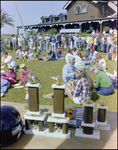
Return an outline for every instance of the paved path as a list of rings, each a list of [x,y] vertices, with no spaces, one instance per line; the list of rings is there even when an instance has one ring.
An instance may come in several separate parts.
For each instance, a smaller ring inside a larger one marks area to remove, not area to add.
[[[111,130],[109,131],[100,131],[100,139],[93,139],[87,138],[75,137],[75,130],[74,128],[68,129],[71,130],[71,138],[69,139],[54,138],[36,135],[29,135],[23,134],[18,140],[18,141],[11,145],[6,147],[2,147],[2,149],[117,149],[117,113],[115,112],[111,112],[107,111],[106,118],[110,119],[110,122],[109,122]],[[24,104],[20,103],[11,102],[7,102],[1,101],[1,106],[4,105],[9,105],[15,107],[20,113],[23,120],[23,115],[24,115],[26,111],[24,107]],[[42,113],[46,115],[46,119],[52,112],[53,108],[52,106],[43,105],[39,106],[39,107]],[[94,111],[94,119],[97,115],[97,111]],[[47,124],[46,125],[48,128]]]

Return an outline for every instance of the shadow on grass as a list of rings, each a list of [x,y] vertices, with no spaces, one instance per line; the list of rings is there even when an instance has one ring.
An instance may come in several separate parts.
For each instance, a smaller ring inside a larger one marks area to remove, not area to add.
[[[92,92],[92,96],[91,101],[92,99],[95,103],[99,98],[100,96],[96,93],[98,92]]]

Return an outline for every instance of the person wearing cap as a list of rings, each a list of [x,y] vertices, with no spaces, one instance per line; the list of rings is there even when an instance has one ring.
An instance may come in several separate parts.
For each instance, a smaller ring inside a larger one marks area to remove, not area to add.
[[[109,95],[113,93],[114,92],[114,88],[112,83],[109,77],[106,73],[102,71],[102,69],[101,65],[97,64],[93,66],[92,67],[91,69],[94,74],[96,74],[96,81],[94,83],[94,88],[97,93],[101,95]]]
[[[71,81],[70,79],[66,86],[65,91],[68,96],[72,102],[73,101],[76,104],[83,104],[84,100],[84,97],[88,97],[91,98],[90,93],[92,93],[94,89],[93,81],[92,80],[85,70],[85,66],[84,65],[81,65],[77,66],[77,67],[74,73],[74,74],[77,78],[76,82],[73,82],[72,78]]]
[[[23,84],[22,83],[26,84],[28,81],[27,75],[33,75],[32,71],[30,70],[26,70],[26,65],[24,64],[20,64],[20,71],[19,75],[20,79],[19,84]]]
[[[69,59],[69,62],[66,64],[64,66],[62,70],[62,74],[63,82],[67,84],[70,79],[76,80],[77,79],[75,75],[74,74],[75,68],[74,63],[75,65],[75,58],[71,56],[67,59]],[[52,98],[54,95],[53,91],[52,93],[50,93],[46,95],[44,93],[43,97],[47,99],[52,99]]]
[[[62,68],[62,72],[63,82],[67,83],[70,79],[72,79],[76,80],[76,76],[74,74],[75,68],[74,64],[75,66],[75,58],[73,56],[69,56],[68,59],[68,63],[64,65],[63,70]]]
[[[14,66],[12,65],[8,65],[8,70],[10,71],[5,71],[5,72],[1,74],[1,98],[10,86],[11,85],[13,85],[11,84],[18,82],[16,81],[17,75],[15,71],[14,73]]]
[[[106,61],[107,60],[103,59],[99,54],[96,58],[97,63],[102,66],[103,71],[106,71]]]
[[[43,50],[43,38],[41,33],[40,32],[37,38],[37,40],[41,49],[42,52]]]
[[[50,48],[48,51],[48,55],[46,57],[45,61],[55,60],[55,54]]]

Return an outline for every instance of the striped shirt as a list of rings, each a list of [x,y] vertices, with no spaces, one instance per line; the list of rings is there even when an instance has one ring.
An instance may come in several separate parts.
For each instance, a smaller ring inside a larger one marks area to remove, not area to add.
[[[78,97],[78,101],[81,103],[85,102],[84,101],[84,99],[83,98],[88,96],[88,83],[86,78],[82,78],[78,80],[77,81],[75,87],[71,92],[71,93],[73,96],[74,97]]]

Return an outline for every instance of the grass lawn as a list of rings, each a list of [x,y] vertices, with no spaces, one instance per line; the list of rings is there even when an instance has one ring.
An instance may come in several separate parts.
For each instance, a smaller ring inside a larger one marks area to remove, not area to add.
[[[26,65],[28,70],[30,69],[37,77],[39,79],[42,86],[42,89],[39,90],[39,104],[42,105],[53,105],[53,99],[47,99],[43,98],[43,95],[46,94],[53,92],[53,90],[51,87],[51,86],[54,82],[53,81],[50,77],[55,76],[59,76],[62,80],[62,69],[65,64],[66,64],[65,61],[60,60],[50,61],[46,61],[40,60],[42,61],[33,61],[35,62],[26,61],[24,62]],[[14,88],[15,87],[11,86],[1,99],[1,101],[17,102],[22,103],[25,101],[25,96],[26,94],[24,89],[26,87],[24,83],[24,88]],[[102,100],[109,106],[108,111],[112,111],[116,112],[117,110],[117,90],[115,89],[113,94],[108,96],[104,96],[100,95],[95,92],[93,92],[92,97],[92,99],[95,103],[95,107],[92,109],[97,110],[98,110],[97,108],[98,100]],[[107,71],[112,74],[113,74],[114,69],[117,70],[117,61],[113,62],[109,60],[106,61]],[[65,97],[64,103],[67,104],[71,104],[74,106],[79,106],[83,107],[82,105],[78,105],[73,103],[68,97]],[[15,56],[16,52],[8,50],[10,49],[8,48],[4,48],[4,51],[6,51],[13,57]],[[102,52],[100,52],[99,55],[101,55],[103,59],[104,58],[106,57],[106,54]],[[95,75],[89,73],[91,72],[87,71],[93,80],[95,80]],[[18,66],[18,68],[20,64],[23,63],[21,60],[19,63],[19,61],[15,59],[16,62]],[[19,81],[19,72],[17,72],[17,81]],[[85,55],[85,51],[81,51],[82,55]],[[7,71],[8,70],[7,67],[1,70]],[[88,67],[92,66],[93,65],[88,65]],[[64,53],[64,51],[62,54],[63,57]],[[43,53],[46,54],[46,52]],[[18,69],[19,71],[19,68]]]

